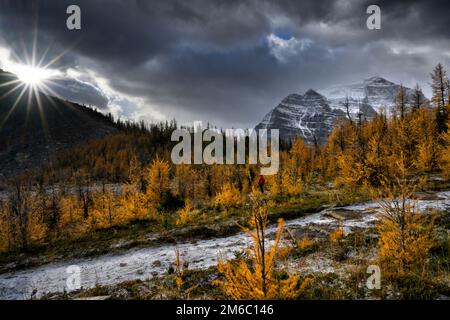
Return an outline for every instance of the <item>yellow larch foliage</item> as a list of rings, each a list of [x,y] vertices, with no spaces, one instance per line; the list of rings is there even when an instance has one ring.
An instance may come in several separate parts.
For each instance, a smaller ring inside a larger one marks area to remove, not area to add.
[[[282,176],[281,171],[280,169],[277,174],[272,175],[265,178],[266,182],[265,184],[265,188],[272,198],[276,198],[279,195],[283,194],[282,180]]]
[[[89,225],[85,219],[84,220],[83,211],[78,200],[73,196],[68,195],[61,197],[60,206],[61,213],[59,223],[59,229],[63,231],[67,234],[75,238],[88,232],[89,228]]]
[[[243,204],[243,198],[240,191],[230,183],[226,183],[222,188],[221,190],[216,196],[214,200],[214,205],[217,206],[221,206],[225,208],[225,210],[227,210],[233,207],[237,207]]]
[[[174,264],[175,268],[174,267],[175,285],[176,289],[175,292],[168,293],[174,298],[179,299],[190,300],[192,291],[196,289],[199,285],[193,285],[195,286],[188,287],[185,280],[188,270],[189,263],[188,260],[182,260],[180,252],[178,248],[179,247],[175,247],[175,260]]]
[[[302,239],[297,242],[297,247],[301,250],[305,250],[313,246],[315,241],[311,240],[307,235],[302,238]]]
[[[152,163],[147,173],[146,177],[147,187],[147,191],[146,195],[149,203],[157,207],[161,202],[162,197],[164,193],[168,191],[170,186],[170,166],[167,161],[160,159],[157,157]]]
[[[291,149],[284,159],[284,161],[281,175],[282,187],[289,196],[298,196],[303,190],[303,186],[305,182],[309,181],[311,174],[311,151],[303,140],[297,137],[294,141]]]
[[[441,152],[441,148],[438,137],[438,129],[436,123],[436,117],[434,113],[429,110],[422,108],[414,113],[410,120],[411,130],[411,138],[416,145],[417,151],[412,155],[414,164],[416,168],[422,171],[427,172],[437,169]]]
[[[187,199],[194,203],[198,203],[207,198],[205,191],[205,176],[198,166],[196,171],[192,165],[187,165],[183,163],[175,166],[175,174],[173,180],[172,180],[174,188],[173,193],[178,196],[182,199]]]
[[[34,244],[40,244],[44,240],[47,233],[47,226],[44,222],[44,217],[43,212],[39,210],[36,210],[30,214],[29,229],[30,241]]]
[[[185,272],[180,255],[180,253],[178,247],[176,247],[175,250],[175,283],[178,291],[178,295],[180,299],[184,298],[183,296],[184,276]]]
[[[334,176],[336,176],[335,183],[338,186],[345,186],[349,185],[351,186],[358,185],[362,185],[364,180],[364,164],[360,162],[356,154],[351,152],[341,153],[337,156],[336,162],[339,168],[339,174]]]
[[[120,221],[130,221],[134,219],[141,220],[151,218],[149,210],[147,204],[147,198],[145,194],[141,192],[136,184],[129,183],[124,186],[123,194],[120,200],[120,206],[117,213],[118,217],[116,218]]]
[[[9,196],[7,200],[0,200],[0,251],[6,251],[26,248],[32,245],[41,244],[45,239],[47,232],[47,226],[44,222],[44,211],[39,201],[37,193],[32,191],[28,186],[17,186]]]
[[[443,140],[445,144],[445,148],[443,148],[443,149],[440,160],[440,167],[441,169],[447,177],[450,177],[450,120],[447,125],[448,130],[447,131],[447,132],[443,134]]]
[[[219,272],[223,274],[225,279],[213,282],[219,286],[228,297],[238,300],[247,299],[255,300],[270,299],[292,299],[297,296],[299,280],[298,276],[292,275],[283,280],[277,278],[275,270],[278,257],[280,241],[284,228],[284,221],[280,219],[274,241],[270,245],[266,238],[267,216],[267,210],[263,207],[253,208],[252,216],[250,220],[251,228],[244,228],[244,231],[248,233],[252,239],[253,244],[248,253],[250,261],[249,263],[242,258],[235,261],[224,261],[219,258],[218,267]]]
[[[294,159],[297,168],[297,172],[304,180],[308,174],[309,175],[312,166],[311,159],[312,155],[310,149],[303,139],[299,138],[296,138],[293,143],[291,150],[289,151],[291,159]]]
[[[5,252],[9,250],[10,249],[9,232],[6,208],[6,206],[2,200],[0,200],[0,252]]]
[[[438,151],[438,146],[433,140],[428,138],[420,142],[418,146],[418,155],[415,163],[417,168],[425,172],[429,172],[436,168],[437,168],[437,163],[439,156],[437,155]]]
[[[181,226],[186,225],[193,221],[197,217],[198,211],[193,208],[189,200],[186,200],[185,205],[184,207],[177,212],[179,217],[176,221],[176,225],[177,225]]]
[[[175,166],[175,175],[174,179],[175,189],[175,194],[180,196],[183,199],[189,198],[190,199],[194,199],[196,183],[195,178],[195,171],[188,165],[182,164]]]
[[[290,196],[297,196],[303,191],[302,184],[302,179],[301,175],[298,171],[298,167],[297,167],[294,159],[288,158],[286,161],[282,170],[281,178],[282,182],[281,186],[282,186],[284,192],[285,192]]]
[[[379,200],[381,206],[381,210],[375,213],[378,217],[377,230],[380,236],[379,241],[379,252],[381,260],[389,263],[387,265],[401,272],[414,270],[415,271],[424,270],[429,251],[431,249],[435,235],[434,215],[420,210],[416,203],[412,198],[417,186],[411,184],[406,177],[406,168],[402,162],[398,162],[399,171],[400,175],[395,181],[385,185],[380,193],[382,200]]]
[[[102,229],[111,227],[120,223],[117,216],[117,204],[116,197],[113,191],[109,188],[103,188],[103,191],[93,192],[93,207],[90,214],[89,218],[91,226],[95,229]]]
[[[322,160],[318,170],[327,175],[335,178],[336,186],[349,186],[356,187],[360,186],[371,187],[380,186],[383,180],[391,180],[395,178],[397,168],[395,164],[401,154],[407,167],[411,169],[417,169],[424,173],[436,170],[442,162],[443,143],[438,131],[435,112],[427,108],[419,108],[412,111],[407,109],[402,117],[386,117],[383,113],[375,115],[372,119],[354,122],[350,121],[340,120],[331,134],[327,143],[321,150],[321,158],[325,155],[328,160]]]
[[[378,215],[380,220],[377,224],[377,230],[380,235],[379,243],[380,257],[401,272],[416,268],[421,268],[426,265],[426,261],[428,253],[433,244],[434,234],[434,227],[433,216],[424,212],[419,210],[414,202],[406,198],[407,194],[403,194],[398,198],[393,198],[383,203],[381,211]]]
[[[253,166],[255,165],[246,164],[245,167],[241,168],[241,170],[238,166],[238,171],[235,175],[239,178],[242,176],[241,182],[242,186],[242,193],[244,194],[248,194],[252,192],[253,187],[256,187],[257,179],[256,173],[257,169]]]
[[[337,242],[342,239],[344,238],[345,234],[344,229],[342,227],[338,227],[330,233],[329,237],[331,242]]]
[[[232,168],[230,168],[234,166],[213,164],[214,165],[206,165],[202,167],[203,180],[204,188],[204,192],[207,197],[212,198],[222,190],[224,185],[228,184],[233,182],[233,175]]]
[[[388,156],[384,149],[384,144],[381,137],[377,137],[373,136],[369,140],[368,148],[363,168],[363,185],[378,186],[386,175],[389,175],[390,169],[389,171],[388,161],[386,161]]]

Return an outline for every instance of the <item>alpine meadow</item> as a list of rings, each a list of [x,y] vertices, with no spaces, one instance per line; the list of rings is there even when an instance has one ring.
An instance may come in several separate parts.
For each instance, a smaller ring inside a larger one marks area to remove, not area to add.
[[[12,1],[0,0],[0,300],[182,300],[169,312],[176,316],[210,317],[215,314],[280,316],[276,300],[431,300],[450,300],[450,39],[448,25],[448,4],[440,1],[381,1],[375,4],[364,1],[239,1]],[[201,304],[206,300],[225,301],[219,305]],[[243,305],[225,304],[232,300],[243,300]],[[266,304],[251,304],[248,300],[271,301]]]

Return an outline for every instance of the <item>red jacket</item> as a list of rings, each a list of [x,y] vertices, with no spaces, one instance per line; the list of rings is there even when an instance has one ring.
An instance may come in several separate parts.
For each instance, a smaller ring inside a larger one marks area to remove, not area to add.
[[[265,181],[264,177],[261,175],[259,178],[258,184],[259,186],[264,185]]]

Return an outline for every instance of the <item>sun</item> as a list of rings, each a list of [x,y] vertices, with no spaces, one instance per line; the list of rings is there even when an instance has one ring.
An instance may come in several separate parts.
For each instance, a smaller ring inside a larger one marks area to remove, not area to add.
[[[44,108],[42,100],[45,99],[54,105],[53,97],[59,98],[64,101],[52,87],[57,86],[58,80],[66,78],[66,74],[64,69],[55,68],[55,64],[73,47],[69,47],[64,51],[58,55],[51,57],[47,55],[50,49],[50,47],[42,51],[42,55],[38,54],[37,38],[37,28],[34,33],[33,41],[30,54],[25,48],[22,56],[10,49],[0,47],[0,66],[2,70],[6,71],[5,75],[11,80],[1,84],[0,87],[6,87],[9,89],[0,96],[0,101],[15,93],[16,99],[11,105],[0,125],[0,129],[22,100],[26,98],[27,112],[32,108],[38,108],[43,128],[46,128],[46,122]]]
[[[23,83],[30,86],[39,86],[43,84],[47,80],[53,76],[50,71],[45,69],[29,65],[21,65],[16,67],[16,74],[19,80]]]

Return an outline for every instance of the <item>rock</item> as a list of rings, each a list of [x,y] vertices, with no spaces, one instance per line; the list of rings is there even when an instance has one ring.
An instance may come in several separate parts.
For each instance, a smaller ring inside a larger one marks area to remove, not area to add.
[[[429,192],[417,192],[414,194],[414,198],[417,200],[443,200],[445,199],[439,196],[435,193]]]
[[[146,272],[145,271],[141,269],[136,272],[138,275],[142,275]]]
[[[167,271],[167,272],[169,275],[174,273],[175,271],[174,267],[173,266],[169,266],[169,267]]]
[[[114,292],[114,298],[117,299],[127,299],[129,296],[129,294],[127,290],[123,288],[120,288]]]
[[[361,212],[352,210],[345,209],[341,209],[337,208],[339,209],[333,209],[328,211],[324,213],[324,216],[330,217],[334,219],[342,221],[344,220],[348,220],[361,218]]]
[[[131,247],[131,246],[133,242],[134,241],[130,241],[120,240],[118,242],[111,245],[111,248],[114,249],[118,249]]]
[[[118,266],[123,267],[127,266],[127,263],[119,263],[121,264]]]
[[[288,96],[275,108],[266,115],[261,123],[256,126],[256,129],[280,129],[280,138],[284,140],[291,140],[300,135],[307,142],[312,144],[316,141],[321,144],[325,142],[328,135],[333,129],[335,121],[338,116],[345,116],[341,110],[332,110],[328,104],[326,98],[313,90],[308,90],[304,95],[292,94]]]
[[[161,261],[157,260],[152,263],[152,267],[161,267]]]
[[[314,225],[310,225],[308,226],[302,227],[298,227],[290,226],[290,230],[294,238],[299,240],[304,238],[305,237],[318,240],[319,239],[327,239],[328,237],[329,230],[327,230],[329,226],[321,225],[323,226]]]

